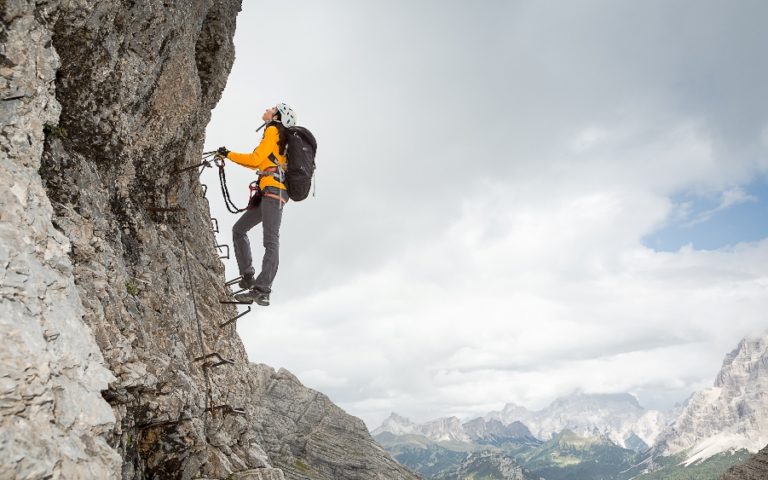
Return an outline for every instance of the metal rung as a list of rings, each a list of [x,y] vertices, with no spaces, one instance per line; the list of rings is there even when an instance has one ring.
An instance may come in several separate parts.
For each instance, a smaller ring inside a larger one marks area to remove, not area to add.
[[[202,192],[202,197],[205,198],[207,194],[207,192],[208,186],[205,184],[200,184],[202,188],[203,194]]]
[[[227,404],[219,405],[210,407],[209,410],[212,412],[219,410],[229,413],[241,415],[246,415],[246,411],[244,409],[240,408],[233,407]]]
[[[220,259],[229,259],[230,257],[230,251],[229,246],[225,244],[220,244],[222,245],[215,245],[215,248],[220,251],[221,251],[222,248],[225,248],[227,253],[225,254],[227,255],[219,256]]]
[[[227,287],[237,283],[244,277],[240,276],[236,278],[228,281],[225,283],[225,287]]]
[[[228,320],[220,325],[220,329],[234,322],[239,318],[245,315],[251,311],[253,307],[249,306],[248,306],[247,310]]]
[[[191,170],[195,169],[199,167],[204,167],[202,168],[210,167],[210,162],[212,162],[212,159],[207,159],[203,161],[203,162],[174,171],[169,174],[172,175],[177,175],[185,172]]]
[[[213,217],[211,217],[211,221],[215,224],[215,226],[213,230],[214,233],[219,233],[219,224],[217,219]]]
[[[202,367],[208,367],[213,368],[225,364],[235,364],[234,360],[224,358],[217,352],[213,352],[213,353],[206,355],[194,359],[195,362],[200,361],[205,361]],[[209,363],[207,360],[212,358],[216,358],[218,360],[214,363]]]
[[[252,302],[244,302],[227,300],[225,301],[221,301],[218,303],[222,304],[226,304],[245,305],[252,305]]]

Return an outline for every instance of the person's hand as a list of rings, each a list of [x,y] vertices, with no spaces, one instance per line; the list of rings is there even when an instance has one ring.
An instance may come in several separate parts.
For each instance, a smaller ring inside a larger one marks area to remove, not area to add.
[[[230,153],[230,152],[227,148],[222,146],[223,147],[218,148],[217,153],[219,155],[224,156],[222,157],[227,157],[228,153]]]

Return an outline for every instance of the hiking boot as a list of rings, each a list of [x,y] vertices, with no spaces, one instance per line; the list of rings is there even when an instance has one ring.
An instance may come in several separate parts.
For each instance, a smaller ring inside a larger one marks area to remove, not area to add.
[[[264,292],[254,289],[247,292],[235,295],[234,297],[238,302],[253,303],[254,301],[258,304],[262,306],[269,306],[270,302],[269,293]]]
[[[251,291],[255,293],[254,298],[255,302],[261,306],[269,306],[270,304],[270,295],[269,293],[261,292],[257,290],[253,290]]]
[[[254,277],[254,275],[243,275],[241,280],[238,282],[238,286],[242,289],[253,289],[256,285],[256,281]]]

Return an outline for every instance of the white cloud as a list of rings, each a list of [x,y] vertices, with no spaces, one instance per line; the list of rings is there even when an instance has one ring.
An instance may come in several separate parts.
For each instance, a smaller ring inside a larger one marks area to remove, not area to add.
[[[640,245],[638,238],[665,213],[663,201],[636,194],[607,191],[547,204],[510,207],[486,199],[468,200],[457,222],[435,237],[422,238],[381,267],[312,296],[259,313],[257,322],[240,323],[240,330],[252,358],[275,362],[297,371],[311,372],[303,381],[324,391],[373,427],[392,409],[421,420],[447,414],[470,415],[511,400],[534,408],[576,389],[598,392],[634,391],[652,388],[658,391],[692,389],[704,379],[713,379],[725,352],[746,332],[763,326],[768,305],[768,241],[720,251],[655,252]]]
[[[702,9],[694,2],[640,4],[597,1],[589,4],[503,3],[484,9],[441,2],[343,3],[336,5],[247,4],[238,22],[237,61],[208,133],[209,150],[223,144],[237,151],[254,147],[254,114],[282,99],[293,105],[318,138],[318,198],[286,206],[281,235],[281,263],[272,304],[237,322],[251,360],[289,369],[374,427],[393,409],[418,421],[450,414],[481,414],[511,401],[535,408],[574,389],[598,392],[631,391],[664,405],[713,380],[723,356],[742,336],[763,326],[768,305],[768,243],[764,241],[716,251],[657,252],[643,246],[640,239],[671,221],[691,220],[694,205],[674,205],[671,198],[682,191],[718,192],[720,202],[711,215],[751,198],[741,186],[768,170],[764,88],[768,74],[755,34],[765,36],[760,15],[727,5]],[[263,48],[263,23],[291,21],[297,36],[283,39],[279,48]],[[205,177],[225,242],[234,219],[224,213],[213,176]],[[245,194],[251,176],[234,166],[229,177],[234,198]],[[251,234],[258,258],[258,230]],[[684,20],[692,28],[673,28]]]
[[[581,153],[593,148],[600,144],[601,142],[605,141],[609,133],[607,130],[596,127],[588,127],[579,132],[571,141],[571,149],[577,153]]]

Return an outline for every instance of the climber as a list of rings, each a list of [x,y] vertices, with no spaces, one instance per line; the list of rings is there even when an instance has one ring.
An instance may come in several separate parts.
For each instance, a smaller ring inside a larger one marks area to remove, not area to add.
[[[251,153],[238,153],[229,151],[226,147],[221,147],[216,151],[219,155],[245,167],[256,170],[258,176],[256,193],[252,197],[245,212],[233,227],[233,245],[241,279],[238,286],[249,291],[234,296],[238,301],[268,306],[270,302],[271,287],[278,268],[279,256],[279,231],[283,208],[289,198],[285,184],[286,154],[286,128],[296,125],[296,116],[293,110],[283,102],[275,107],[267,109],[261,117],[266,126],[261,142]],[[263,227],[263,243],[265,250],[260,274],[255,277],[255,270],[252,264],[252,255],[247,232],[260,223]]]

